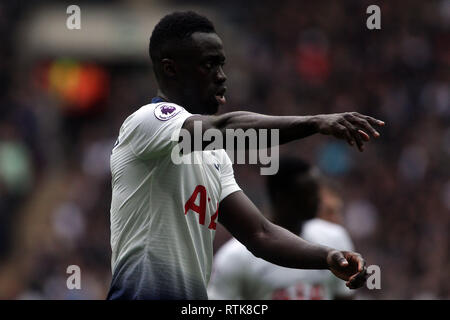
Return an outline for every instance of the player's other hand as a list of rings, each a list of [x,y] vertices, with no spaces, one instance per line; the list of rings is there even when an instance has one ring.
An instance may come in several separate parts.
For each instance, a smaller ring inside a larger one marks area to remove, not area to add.
[[[319,115],[315,118],[318,132],[327,135],[332,135],[336,137],[347,141],[351,145],[356,145],[360,151],[363,151],[365,142],[370,140],[370,136],[377,138],[381,135],[379,133],[374,127],[384,126],[385,122],[374,118],[354,112],[345,112],[347,113],[342,113]]]
[[[366,263],[360,254],[354,252],[331,250],[328,254],[327,258],[327,262],[329,270],[336,276],[341,279],[346,281],[346,285],[351,289],[356,289],[361,287],[366,283],[367,277]]]

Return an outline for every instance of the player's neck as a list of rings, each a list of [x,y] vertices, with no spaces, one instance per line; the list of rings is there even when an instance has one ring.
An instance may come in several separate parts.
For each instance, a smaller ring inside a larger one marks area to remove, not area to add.
[[[184,98],[179,96],[176,92],[174,93],[169,90],[165,89],[163,90],[159,88],[158,87],[157,93],[157,97],[166,102],[168,102],[176,104],[183,107],[184,108],[191,113],[198,114],[203,114],[204,110],[197,108],[193,105],[186,102]]]
[[[177,103],[178,104],[174,99],[172,99],[165,93],[160,89],[158,87],[157,93],[157,97],[162,99],[163,100],[167,102]]]

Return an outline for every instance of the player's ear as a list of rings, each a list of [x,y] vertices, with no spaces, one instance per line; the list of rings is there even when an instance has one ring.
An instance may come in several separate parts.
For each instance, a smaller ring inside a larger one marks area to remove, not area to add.
[[[172,59],[166,58],[165,58],[161,60],[162,66],[162,70],[164,74],[168,77],[174,77],[176,73],[176,68],[175,63]]]

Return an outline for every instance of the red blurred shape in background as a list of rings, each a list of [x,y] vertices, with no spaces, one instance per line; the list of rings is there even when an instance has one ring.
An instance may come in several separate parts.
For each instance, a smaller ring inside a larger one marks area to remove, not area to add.
[[[62,102],[60,106],[70,113],[86,113],[104,106],[103,102],[108,95],[109,85],[109,78],[104,69],[99,66],[88,63],[82,63],[72,60],[55,60],[38,67],[36,71],[42,88],[52,94],[59,98]]]
[[[315,44],[308,43],[306,44],[300,44],[297,49],[296,65],[297,71],[300,75],[303,80],[312,85],[320,85],[324,83],[328,78],[330,74],[330,63],[326,48]]]

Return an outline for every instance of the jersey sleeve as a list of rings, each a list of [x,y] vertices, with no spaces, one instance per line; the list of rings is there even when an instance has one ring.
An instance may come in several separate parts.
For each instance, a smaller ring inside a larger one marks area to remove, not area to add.
[[[234,178],[234,173],[231,160],[228,155],[224,150],[223,152],[221,174],[221,188],[220,202],[224,199],[229,195],[237,191],[241,190]]]
[[[211,278],[208,287],[208,298],[212,300],[240,300],[244,299],[243,289],[244,287],[244,281],[248,280],[245,271],[248,267],[245,257],[246,257],[246,248],[233,238],[223,246],[219,250],[215,256],[214,261]]]
[[[171,103],[159,103],[145,106],[134,113],[126,122],[125,129],[128,133],[129,144],[131,149],[138,158],[148,159],[158,157],[170,153],[173,147],[177,144],[181,129],[186,119],[192,115],[182,107]]]

